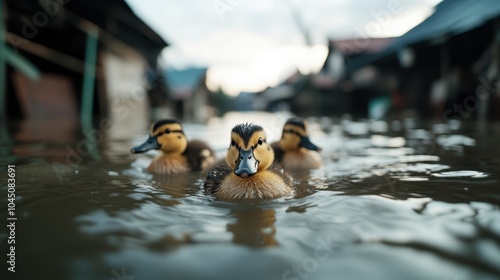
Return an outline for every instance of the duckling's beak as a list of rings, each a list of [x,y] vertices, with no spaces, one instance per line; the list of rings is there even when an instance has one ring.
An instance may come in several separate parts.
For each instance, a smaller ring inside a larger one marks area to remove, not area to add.
[[[246,178],[256,173],[258,168],[259,162],[260,161],[256,160],[253,154],[253,149],[246,150],[246,151],[240,148],[239,151],[239,157],[236,163],[236,167],[234,173],[239,176],[243,178]]]
[[[302,136],[299,144],[300,146],[310,150],[316,151],[320,151],[321,149],[321,148],[317,146],[310,141],[309,137],[305,136]]]
[[[156,136],[150,136],[146,141],[146,142],[142,144],[131,149],[131,153],[135,154],[138,153],[143,153],[150,150],[154,149],[158,149],[161,147],[158,142]]]

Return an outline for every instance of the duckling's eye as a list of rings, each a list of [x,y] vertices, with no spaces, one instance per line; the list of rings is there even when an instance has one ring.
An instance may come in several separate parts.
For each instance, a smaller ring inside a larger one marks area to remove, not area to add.
[[[231,141],[231,146],[235,146],[236,144],[234,140]]]
[[[170,129],[167,128],[164,132],[164,133],[169,134],[171,132]]]
[[[264,141],[263,142],[262,138],[259,138],[258,143],[258,145],[262,145]]]

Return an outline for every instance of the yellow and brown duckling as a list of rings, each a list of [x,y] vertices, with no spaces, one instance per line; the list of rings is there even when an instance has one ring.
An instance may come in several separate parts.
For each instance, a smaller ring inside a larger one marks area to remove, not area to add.
[[[142,153],[153,149],[162,151],[162,154],[155,158],[149,166],[147,170],[152,173],[163,174],[173,174],[182,173],[190,171],[199,171],[208,169],[215,161],[214,153],[210,147],[202,141],[198,140],[188,141],[184,133],[182,125],[179,121],[172,119],[164,119],[156,122],[152,124],[149,138],[142,144],[131,149],[131,154]]]
[[[296,170],[318,168],[322,165],[322,161],[318,151],[322,150],[319,147],[312,143],[308,135],[308,126],[306,121],[301,118],[295,117],[287,120],[284,126],[281,139],[277,142],[271,144],[275,154],[275,162],[280,164],[286,169],[291,169]]]
[[[248,199],[275,198],[287,195],[293,193],[291,177],[275,166],[272,166],[274,159],[274,153],[270,146],[266,140],[266,135],[262,127],[257,125],[248,124],[239,124],[232,129],[230,145],[227,152],[225,163],[221,163],[214,167],[208,174],[204,182],[204,187],[206,192],[212,194],[221,199]]]

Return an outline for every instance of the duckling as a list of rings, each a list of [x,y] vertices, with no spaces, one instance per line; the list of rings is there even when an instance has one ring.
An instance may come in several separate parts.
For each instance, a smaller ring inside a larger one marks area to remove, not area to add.
[[[322,165],[322,161],[318,151],[322,150],[319,147],[312,143],[308,136],[308,127],[306,121],[301,118],[295,117],[287,120],[284,126],[281,139],[277,142],[271,144],[275,154],[275,162],[281,164],[286,169],[292,169],[296,170],[318,168]]]
[[[232,129],[230,146],[229,146],[226,157],[226,162],[216,165],[208,174],[204,182],[204,188],[207,194],[213,194],[217,197],[223,199],[243,199],[276,198],[293,193],[291,177],[275,166],[272,166],[274,158],[274,153],[267,141],[265,132],[261,126],[247,123],[237,125]]]
[[[215,161],[213,150],[205,143],[199,140],[188,141],[184,133],[182,125],[179,121],[172,119],[165,119],[156,122],[151,125],[151,130],[149,138],[142,144],[131,149],[131,154],[142,153],[152,149],[161,150],[162,154],[155,158],[149,166],[147,170],[152,173],[163,174],[173,174],[182,173],[190,171],[196,171],[205,170],[212,166]]]

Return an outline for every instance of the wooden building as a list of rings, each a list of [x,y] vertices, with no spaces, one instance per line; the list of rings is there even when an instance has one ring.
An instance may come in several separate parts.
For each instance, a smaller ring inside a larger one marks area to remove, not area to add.
[[[0,26],[0,118],[17,119],[45,119],[53,121],[75,121],[91,122],[94,116],[105,118],[113,123],[112,129],[117,129],[113,135],[121,138],[119,124],[127,124],[129,133],[136,128],[142,130],[145,120],[143,116],[149,117],[149,102],[148,93],[153,91],[163,83],[156,81],[147,83],[146,74],[148,70],[157,68],[158,54],[168,45],[162,38],[133,13],[124,0],[97,1],[93,0],[43,0],[39,1],[19,0],[0,0],[1,17]]]
[[[444,121],[454,118],[463,120],[475,118],[484,119],[488,116],[493,117],[497,110],[493,110],[500,98],[498,83],[500,79],[500,4],[498,0],[444,0],[436,6],[435,11],[431,16],[383,49],[375,53],[363,55],[351,60],[346,69],[349,80],[368,67],[372,67],[387,77],[393,77],[397,81],[396,94],[400,95],[402,102],[402,109],[416,111],[417,115],[423,118],[433,118]],[[475,93],[487,91],[483,94],[489,98],[478,98]],[[456,111],[458,107],[465,108],[467,112]],[[393,93],[393,90],[386,90]]]
[[[206,78],[207,68],[203,67],[191,67],[184,69],[177,69],[169,68],[164,71],[165,75],[165,80],[168,87],[169,98],[173,101],[175,113],[176,117],[181,118],[186,121],[193,121],[199,123],[203,123],[213,116],[213,111],[209,105],[209,98],[211,93],[206,85]]]

